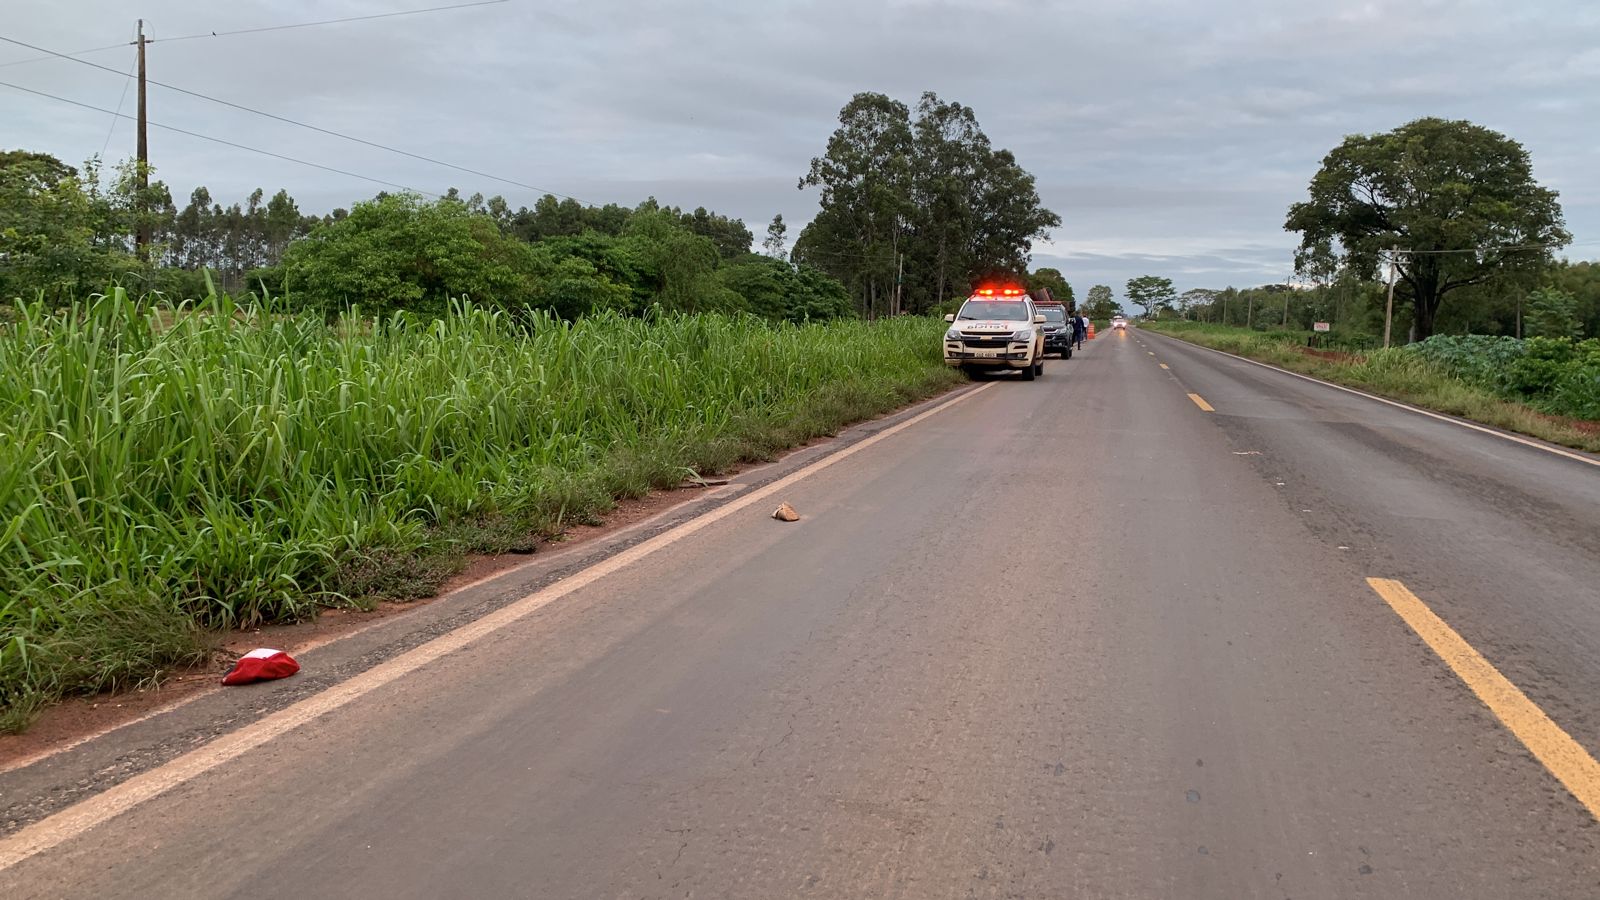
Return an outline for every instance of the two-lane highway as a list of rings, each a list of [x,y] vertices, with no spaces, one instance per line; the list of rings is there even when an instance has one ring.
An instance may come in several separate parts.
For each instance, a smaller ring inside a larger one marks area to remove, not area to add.
[[[1391,578],[1416,596],[1587,755],[1600,748],[1600,468],[1149,335],[1109,333],[1034,383],[998,379],[749,503],[672,533],[526,614],[505,618],[221,761],[146,772],[158,785],[117,813],[47,818],[0,843],[0,897],[504,897],[1574,898],[1600,895],[1595,817],[1367,580]],[[791,526],[767,518],[779,498],[805,515]]]

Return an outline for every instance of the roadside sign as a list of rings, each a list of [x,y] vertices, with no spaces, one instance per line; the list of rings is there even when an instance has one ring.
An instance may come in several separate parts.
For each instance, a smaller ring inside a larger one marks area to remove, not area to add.
[[[1316,332],[1329,332],[1331,329],[1331,324],[1327,322],[1315,322],[1312,329]]]

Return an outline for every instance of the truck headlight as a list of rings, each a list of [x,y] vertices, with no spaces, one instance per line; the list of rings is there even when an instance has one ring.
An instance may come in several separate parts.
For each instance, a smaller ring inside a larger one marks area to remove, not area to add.
[[[961,335],[957,329],[948,329],[944,339],[948,342],[959,342],[961,339]]]
[[[1011,336],[1011,340],[1015,342],[1032,342],[1034,338],[1034,332],[1030,329],[1022,329],[1017,331]]]

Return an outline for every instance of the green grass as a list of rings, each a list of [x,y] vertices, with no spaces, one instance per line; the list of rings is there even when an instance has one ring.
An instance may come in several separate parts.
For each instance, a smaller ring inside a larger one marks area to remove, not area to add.
[[[540,316],[525,324],[466,305],[446,320],[326,323],[319,318],[237,308],[226,298],[175,310],[135,301],[119,290],[58,314],[30,305],[0,327],[0,615],[0,729],[20,730],[39,706],[61,695],[136,685],[204,658],[210,630],[308,618],[320,608],[426,596],[471,552],[523,551],[574,522],[591,521],[619,499],[752,460],[937,392],[960,381],[938,358],[939,320],[914,318],[774,327],[754,319],[704,315],[634,319],[603,315],[570,324]]]
[[[1260,332],[1233,327],[1186,322],[1148,322],[1141,326],[1151,331],[1267,363],[1426,408],[1584,450],[1600,453],[1600,428],[1590,421],[1552,415],[1496,395],[1493,390],[1459,377],[1436,360],[1404,348],[1326,355],[1309,354],[1305,349],[1306,332]]]

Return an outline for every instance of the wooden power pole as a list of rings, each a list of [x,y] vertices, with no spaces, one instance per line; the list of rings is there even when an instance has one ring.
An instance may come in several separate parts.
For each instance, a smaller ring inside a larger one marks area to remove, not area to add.
[[[137,205],[139,217],[135,233],[136,251],[141,260],[148,260],[148,246],[151,240],[148,211],[146,207],[149,165],[147,131],[146,40],[143,30],[143,22],[141,18],[138,22],[137,55],[138,96],[137,101],[137,144],[136,148],[137,164],[136,182],[139,190]]]
[[[1398,244],[1391,247],[1389,281],[1388,286],[1384,338],[1384,348],[1389,348],[1391,344],[1391,338],[1394,292],[1397,268]]]

